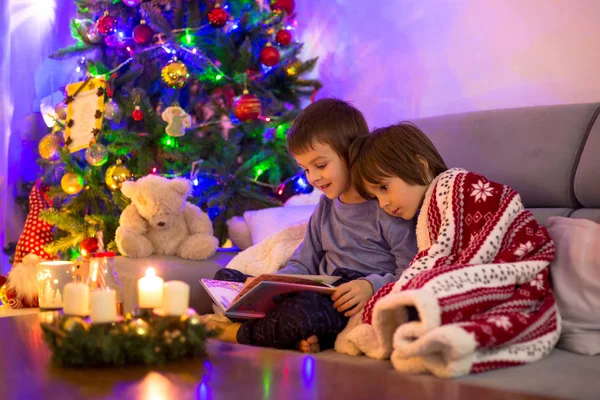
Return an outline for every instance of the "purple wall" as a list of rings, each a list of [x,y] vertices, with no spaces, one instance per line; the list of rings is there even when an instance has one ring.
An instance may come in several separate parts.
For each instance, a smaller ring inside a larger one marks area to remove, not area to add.
[[[365,114],[371,126],[380,126],[411,118],[467,111],[535,105],[600,101],[600,46],[598,17],[600,13],[600,2],[596,0],[391,0],[372,2],[361,0],[296,0],[300,38],[305,44],[305,57],[320,56],[318,75],[325,85],[319,96],[334,96],[353,101]]]

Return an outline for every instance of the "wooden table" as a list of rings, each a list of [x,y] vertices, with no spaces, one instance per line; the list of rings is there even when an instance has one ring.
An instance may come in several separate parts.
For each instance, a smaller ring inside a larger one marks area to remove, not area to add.
[[[209,358],[189,360],[160,367],[131,366],[115,368],[67,369],[50,366],[51,353],[42,340],[38,314],[0,318],[0,354],[2,358],[0,372],[0,400],[25,399],[188,399],[331,399],[442,399],[446,400],[463,399],[544,399],[541,397],[504,392],[465,384],[455,380],[443,380],[428,376],[403,375],[396,372],[388,361],[371,360],[364,357],[328,357],[324,355],[306,355],[294,352],[227,344],[211,340],[208,344]]]

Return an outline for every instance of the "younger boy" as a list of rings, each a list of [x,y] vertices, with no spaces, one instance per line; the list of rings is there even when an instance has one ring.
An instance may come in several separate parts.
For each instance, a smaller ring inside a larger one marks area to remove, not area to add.
[[[361,311],[369,298],[383,285],[397,280],[416,253],[415,222],[391,217],[381,210],[376,201],[368,201],[361,197],[351,182],[348,155],[349,146],[357,138],[368,134],[368,127],[362,113],[348,103],[335,99],[323,99],[310,105],[297,117],[287,137],[288,150],[303,169],[309,182],[324,193],[310,221],[304,240],[280,273],[333,275],[340,276],[337,289],[330,297],[312,292],[303,292],[283,298],[276,307],[263,318],[242,323],[218,323],[213,320],[207,322],[223,329],[220,338],[227,341],[280,348],[297,348],[306,352],[332,347],[337,335],[345,326],[349,317]],[[238,271],[223,269],[215,275],[214,279],[244,281],[247,277]]]

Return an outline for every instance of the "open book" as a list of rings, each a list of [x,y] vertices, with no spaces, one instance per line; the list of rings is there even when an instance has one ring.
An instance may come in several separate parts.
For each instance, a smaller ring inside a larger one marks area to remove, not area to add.
[[[326,294],[332,294],[335,289],[332,285],[340,277],[321,275],[261,274],[246,285],[243,283],[205,279],[201,279],[200,282],[222,313],[229,317],[248,319],[261,318],[276,305],[274,300],[277,296],[295,292],[310,291]]]

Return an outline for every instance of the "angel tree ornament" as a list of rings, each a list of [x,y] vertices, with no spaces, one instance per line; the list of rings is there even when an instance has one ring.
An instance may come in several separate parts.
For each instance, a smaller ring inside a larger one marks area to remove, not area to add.
[[[191,116],[184,111],[181,107],[177,106],[170,106],[163,111],[161,115],[163,120],[168,123],[166,128],[166,132],[169,136],[174,137],[180,137],[184,135],[186,129],[190,128],[191,124]]]

